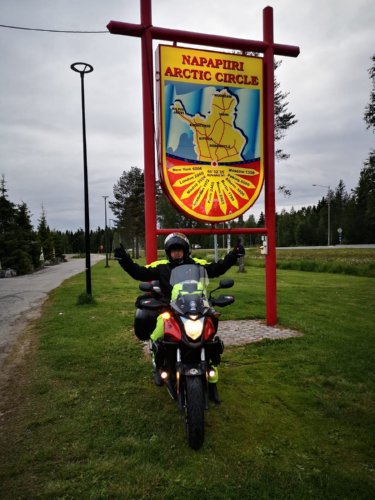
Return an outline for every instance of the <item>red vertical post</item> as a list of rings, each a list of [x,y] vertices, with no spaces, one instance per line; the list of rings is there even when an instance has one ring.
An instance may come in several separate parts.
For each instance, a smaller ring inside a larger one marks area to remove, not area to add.
[[[266,319],[267,325],[272,326],[276,324],[277,320],[276,277],[276,256],[275,225],[275,157],[274,134],[274,74],[273,19],[273,9],[267,6],[263,11],[263,36],[264,42],[268,45],[264,54],[264,143],[265,150],[264,152],[265,162],[265,221],[267,229],[268,247],[268,253],[265,258],[266,288]]]
[[[141,0],[141,24],[144,29],[141,38],[142,68],[143,121],[144,141],[144,175],[145,197],[145,230],[146,260],[148,264],[157,258],[156,228],[156,203],[155,174],[154,107],[153,80],[153,60],[152,35],[149,29],[152,25],[151,0]]]

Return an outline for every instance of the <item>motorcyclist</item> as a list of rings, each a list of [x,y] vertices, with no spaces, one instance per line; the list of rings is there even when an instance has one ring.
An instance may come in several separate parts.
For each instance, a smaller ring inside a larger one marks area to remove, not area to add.
[[[167,259],[158,260],[145,266],[141,266],[134,262],[130,256],[122,246],[115,249],[114,255],[123,269],[133,278],[140,281],[149,281],[158,280],[162,295],[169,301],[171,297],[172,287],[170,284],[170,277],[172,270],[177,266],[185,264],[199,264],[205,268],[209,278],[213,278],[223,275],[232,265],[236,264],[239,253],[236,247],[221,260],[210,263],[203,259],[193,258],[190,255],[190,244],[188,238],[182,233],[175,232],[168,235],[165,240],[164,247]],[[150,337],[154,344],[163,336],[163,322],[160,315],[157,320],[156,326]],[[211,382],[216,384],[218,376],[216,376]],[[159,381],[154,377],[155,383]]]

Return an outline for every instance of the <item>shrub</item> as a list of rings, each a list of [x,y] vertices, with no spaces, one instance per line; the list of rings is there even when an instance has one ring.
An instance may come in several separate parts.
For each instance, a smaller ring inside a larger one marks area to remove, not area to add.
[[[12,253],[11,258],[11,267],[15,269],[19,275],[24,274],[30,273],[33,269],[32,261],[30,255],[26,252],[22,250],[18,249]]]

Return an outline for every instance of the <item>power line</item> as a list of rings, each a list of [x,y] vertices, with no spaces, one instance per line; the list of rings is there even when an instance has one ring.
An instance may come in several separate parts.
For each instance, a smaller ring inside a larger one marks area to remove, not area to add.
[[[109,33],[109,31],[92,31],[70,30],[60,30],[48,29],[34,28],[15,26],[0,24],[0,27],[4,28],[13,29],[44,32],[62,33],[89,34],[96,34]]]

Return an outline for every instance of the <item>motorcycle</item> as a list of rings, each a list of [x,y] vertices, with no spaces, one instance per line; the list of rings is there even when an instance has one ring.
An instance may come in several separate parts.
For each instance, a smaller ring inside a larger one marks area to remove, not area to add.
[[[211,295],[215,290],[231,288],[235,282],[231,279],[223,279],[216,288],[207,295],[207,288],[209,281],[205,268],[197,264],[189,264],[176,267],[171,271],[170,284],[172,290],[171,299],[168,304],[164,300],[157,282],[140,284],[140,289],[148,294],[139,298],[135,322],[136,336],[145,338],[150,334],[156,323],[156,317],[162,315],[164,327],[164,338],[155,342],[150,341],[154,364],[171,397],[178,402],[179,407],[185,415],[186,432],[189,446],[197,450],[202,446],[204,439],[204,411],[208,409],[208,401],[220,402],[215,381],[216,373],[216,366],[220,364],[224,344],[217,335],[218,319],[220,315],[215,308],[228,306],[234,302],[234,297],[230,295],[221,295],[215,298]]]

